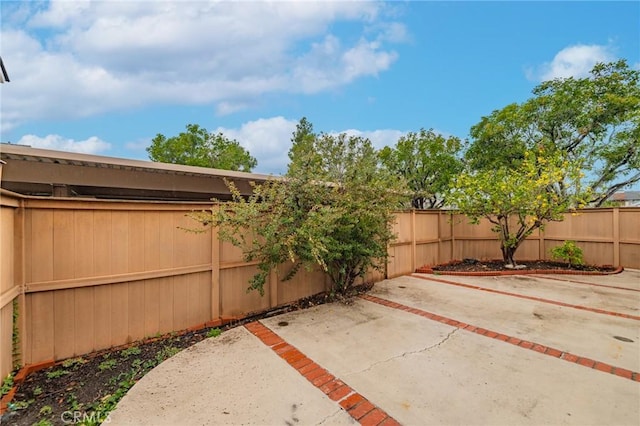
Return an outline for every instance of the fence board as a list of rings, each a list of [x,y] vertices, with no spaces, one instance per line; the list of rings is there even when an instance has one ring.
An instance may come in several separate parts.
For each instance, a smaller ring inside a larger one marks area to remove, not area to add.
[[[112,248],[113,243],[112,241],[113,233],[112,214],[108,211],[93,211],[93,221],[94,225],[92,230],[93,242],[93,271],[96,276],[102,276],[114,273],[112,258],[114,254]]]
[[[94,235],[94,211],[74,211],[72,219],[73,221],[73,246],[74,252],[73,278],[87,277],[95,275],[94,243],[93,239]]]
[[[102,286],[94,286],[94,303],[92,307],[94,311],[93,319],[94,341],[94,346],[95,350],[99,350],[107,348],[111,346],[112,342],[111,328],[112,326],[112,299],[111,294],[113,285],[106,285]]]
[[[129,333],[128,325],[130,321],[129,314],[129,283],[117,283],[119,284],[109,285],[111,289],[111,319],[110,323],[111,345],[115,346],[116,345],[127,343],[131,341]]]
[[[13,370],[12,353],[13,318],[13,304],[10,303],[5,306],[0,308],[0,346],[1,350],[0,357],[0,372],[1,374],[0,379],[2,379]]]
[[[73,319],[74,327],[74,356],[88,353],[96,350],[96,331],[94,327],[94,317],[96,314],[96,304],[94,299],[95,287],[87,287],[74,289],[74,315]]]
[[[54,327],[53,344],[54,359],[64,359],[75,355],[74,348],[75,344],[75,314],[74,289],[67,289],[53,292],[53,323]]]

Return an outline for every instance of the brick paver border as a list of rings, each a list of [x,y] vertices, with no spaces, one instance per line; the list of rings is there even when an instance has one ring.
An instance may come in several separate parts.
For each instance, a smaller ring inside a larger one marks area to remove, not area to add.
[[[622,313],[578,305],[547,299],[499,290],[451,281],[413,274],[412,277],[424,280],[462,287],[477,290],[498,294],[511,296],[523,299],[536,301],[554,305],[576,309],[601,314],[640,321],[640,316]]]
[[[640,382],[640,373],[594,360],[587,357],[583,357],[530,341],[522,340],[518,338],[468,324],[452,319],[385,299],[370,295],[360,295],[362,299],[391,308],[411,313],[435,321],[477,334],[527,349],[593,369],[635,381]]]
[[[394,426],[401,425],[397,421],[341,380],[333,375],[296,348],[288,343],[278,335],[259,321],[247,323],[244,327],[266,345],[271,348],[274,352],[332,400],[337,402],[348,414],[362,425],[369,426]]]

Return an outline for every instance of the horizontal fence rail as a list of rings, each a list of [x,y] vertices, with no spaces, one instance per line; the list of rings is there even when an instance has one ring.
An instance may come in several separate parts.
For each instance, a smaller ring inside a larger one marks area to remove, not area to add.
[[[324,272],[302,270],[290,281],[282,281],[293,265],[285,263],[272,273],[264,288],[265,296],[246,291],[249,279],[257,272],[257,262],[245,262],[241,251],[228,242],[220,241],[215,230],[205,229],[186,215],[193,211],[211,210],[216,205],[205,203],[148,202],[27,197],[2,191],[0,197],[0,372],[5,377],[15,366],[65,359],[160,334],[206,324],[214,324],[278,306],[328,290],[330,282]],[[488,259],[501,257],[498,243],[487,222],[472,226],[464,216],[443,211],[397,211],[394,231],[397,237],[389,247],[389,260],[385,273],[371,272],[365,281],[376,281],[413,272],[416,268],[469,257]],[[553,247],[571,238],[583,249],[586,262],[640,268],[640,208],[586,209],[576,216],[567,213],[564,222],[554,222],[529,237],[518,251],[518,259],[546,259]],[[197,228],[203,232],[186,232]]]

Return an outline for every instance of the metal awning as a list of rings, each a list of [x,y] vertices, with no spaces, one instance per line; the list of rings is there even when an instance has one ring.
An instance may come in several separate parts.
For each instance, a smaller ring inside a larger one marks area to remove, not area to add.
[[[251,182],[259,183],[275,177],[268,175],[144,161],[40,149],[22,145],[0,144],[0,158],[7,163],[3,167],[1,187],[7,190],[27,195],[104,198],[115,199],[136,199],[190,201],[201,201],[213,198],[224,200],[230,199],[230,193],[224,180],[233,182],[242,194],[249,195],[252,191]]]

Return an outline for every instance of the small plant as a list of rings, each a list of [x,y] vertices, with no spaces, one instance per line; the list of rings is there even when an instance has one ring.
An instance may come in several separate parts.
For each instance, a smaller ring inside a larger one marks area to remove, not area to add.
[[[209,338],[214,338],[220,336],[222,332],[219,328],[213,328],[209,330],[206,335]]]
[[[126,349],[121,350],[120,352],[120,356],[125,359],[132,355],[138,355],[142,352],[140,348],[136,346],[133,346]]]
[[[57,369],[59,370],[50,371],[46,373],[47,378],[49,379],[53,379],[58,378],[65,375],[70,374],[72,374],[70,372],[62,369]]]
[[[74,366],[78,366],[88,362],[81,357],[76,357],[78,358],[72,358],[65,360],[61,365],[65,368],[70,368]]]
[[[0,396],[4,396],[5,394],[9,393],[13,386],[13,374],[8,374],[3,380],[2,385],[0,389]]]
[[[566,240],[562,245],[554,247],[551,251],[551,255],[553,259],[559,259],[563,260],[568,263],[569,266],[576,265],[584,265],[583,252],[581,248],[577,246],[576,241]]]
[[[8,408],[13,411],[15,411],[25,409],[29,407],[34,401],[35,400],[29,400],[27,401],[17,401],[13,403],[8,403]]]
[[[42,394],[43,392],[42,387],[38,386],[33,390],[33,395],[36,396],[38,396]]]
[[[39,421],[33,424],[33,426],[52,426],[53,424],[50,420],[46,419],[40,419]]]
[[[117,360],[113,359],[107,359],[99,364],[98,369],[101,371],[110,370],[117,365]]]
[[[163,349],[156,354],[156,360],[157,364],[159,364],[165,360],[175,355],[181,351],[181,349],[179,348],[174,347],[170,346],[165,346]]]
[[[48,405],[44,405],[39,411],[39,414],[42,416],[47,416],[51,414],[52,412],[52,407]]]
[[[73,411],[78,411],[81,407],[82,409],[82,404],[79,403],[77,397],[74,393],[70,393],[67,397],[66,401],[69,405],[70,410]]]

